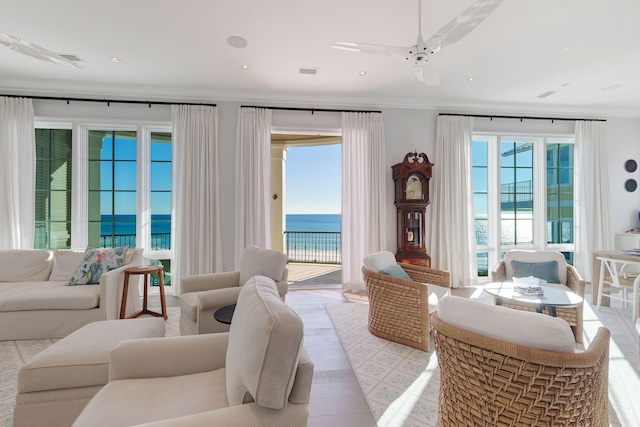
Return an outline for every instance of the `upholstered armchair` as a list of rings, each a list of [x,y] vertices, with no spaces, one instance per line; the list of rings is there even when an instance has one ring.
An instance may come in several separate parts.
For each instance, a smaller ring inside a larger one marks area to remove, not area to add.
[[[284,302],[288,287],[287,255],[281,252],[249,246],[244,251],[240,260],[240,271],[196,275],[183,278],[180,284],[181,290],[180,302],[181,314],[179,324],[181,335],[188,335],[210,333],[225,332],[229,331],[230,326],[214,319],[214,312],[223,307],[235,304],[242,287],[252,276],[259,275],[268,277],[275,281],[280,296]]]
[[[263,276],[254,276],[242,287],[230,331],[226,333],[123,341],[110,352],[110,380],[90,401],[72,426],[130,426],[143,424],[147,426],[230,426],[257,427],[306,426],[309,413],[309,398],[314,367],[303,346],[303,323],[296,313],[281,300],[273,281]]]
[[[531,275],[544,279],[549,279],[555,275],[557,280],[547,280],[547,286],[565,289],[569,288],[580,297],[584,299],[585,287],[585,282],[575,268],[567,263],[563,254],[556,251],[511,250],[505,253],[504,259],[499,262],[491,273],[491,278],[493,282],[511,281],[514,277],[525,277]],[[561,318],[568,322],[574,333],[576,342],[583,343],[583,302],[576,307],[570,308],[560,307],[556,308],[557,317]],[[530,311],[536,310],[531,307],[504,301],[503,305],[507,307]],[[544,313],[548,314],[546,308]],[[539,276],[551,275],[546,277]]]
[[[382,251],[365,257],[362,272],[369,300],[368,330],[375,336],[425,351],[430,351],[429,330],[429,316],[436,308],[439,298],[449,293],[451,285],[450,272],[409,264],[397,263],[393,254],[388,251]]]
[[[545,426],[558,425],[609,426],[608,396],[609,330],[601,327],[585,352],[575,352],[575,343],[569,326],[562,320],[545,315],[490,305],[459,297],[447,296],[441,300],[436,313],[431,316],[432,334],[440,370],[439,426]]]

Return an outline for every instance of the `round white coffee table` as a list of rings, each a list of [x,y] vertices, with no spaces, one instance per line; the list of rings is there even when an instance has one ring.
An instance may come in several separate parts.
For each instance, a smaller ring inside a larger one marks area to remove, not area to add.
[[[556,317],[556,307],[576,307],[584,300],[569,288],[561,289],[547,285],[543,286],[544,295],[526,295],[516,292],[512,282],[493,282],[482,287],[484,291],[494,296],[496,305],[501,305],[505,300],[515,302],[535,308],[538,313],[542,313],[546,307],[550,316]]]

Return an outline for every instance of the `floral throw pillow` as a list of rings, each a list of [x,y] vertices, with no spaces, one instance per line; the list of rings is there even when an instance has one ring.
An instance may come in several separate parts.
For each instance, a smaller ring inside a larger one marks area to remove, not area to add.
[[[76,270],[68,284],[69,286],[89,284],[98,284],[102,274],[108,271],[119,267],[123,265],[128,246],[107,249],[101,248],[94,248],[89,246],[86,250],[81,264]]]

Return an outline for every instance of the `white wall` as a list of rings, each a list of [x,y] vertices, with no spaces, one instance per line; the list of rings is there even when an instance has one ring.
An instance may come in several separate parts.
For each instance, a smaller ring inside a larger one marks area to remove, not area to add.
[[[633,158],[640,166],[640,119],[614,118],[608,120],[609,143],[611,148],[608,153],[609,179],[611,191],[611,198],[613,229],[615,233],[621,233],[633,227],[640,227],[640,222],[637,217],[640,211],[640,188],[633,192],[626,192],[624,185],[628,179],[633,178],[640,184],[640,167],[633,173],[627,172],[624,167],[626,161]]]
[[[435,131],[438,112],[431,110],[382,108],[385,130],[388,183],[386,190],[388,205],[387,214],[389,225],[387,232],[388,250],[396,251],[395,223],[396,211],[393,202],[393,182],[391,176],[391,166],[402,161],[407,153],[417,150],[426,154],[434,163]],[[640,190],[630,194],[624,190],[624,182],[631,176],[640,182],[640,169],[631,175],[624,170],[624,162],[633,157],[640,165],[640,119],[608,118],[611,149],[608,160],[612,198],[614,231],[621,232],[632,226],[640,225],[637,220],[637,214],[640,209]],[[102,103],[71,102],[34,100],[36,120],[45,119],[64,122],[81,121],[93,123],[129,122],[146,123],[171,123],[171,107],[154,105],[150,108],[145,105],[113,104],[109,107]],[[221,220],[223,245],[226,249],[223,262],[226,271],[233,267],[235,207],[235,153],[238,112],[241,102],[218,102],[220,173],[220,201],[223,208]],[[273,111],[273,125],[276,130],[301,132],[306,129],[323,133],[336,133],[340,127],[340,113],[314,113],[295,111]],[[475,122],[475,131],[572,134],[574,122],[526,121],[499,119],[490,120],[477,118]],[[439,165],[435,164],[432,172],[437,175]]]

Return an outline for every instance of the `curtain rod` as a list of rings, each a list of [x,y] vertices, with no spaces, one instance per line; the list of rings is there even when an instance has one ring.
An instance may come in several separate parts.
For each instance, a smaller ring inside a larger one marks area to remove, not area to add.
[[[490,118],[492,121],[494,118],[507,119],[519,119],[520,121],[525,120],[549,120],[553,123],[555,121],[606,121],[606,119],[587,119],[571,118],[549,117],[516,116],[494,115],[461,114],[447,113],[440,113],[439,116],[463,116],[481,118]]]
[[[241,108],[261,108],[275,110],[305,111],[309,111],[313,114],[315,112],[339,112],[374,113],[382,113],[382,111],[362,110],[352,110],[334,109],[312,108],[306,108],[284,107],[257,106],[250,106],[242,105]]]
[[[38,96],[22,95],[0,95],[2,97],[27,98],[45,100],[53,100],[66,101],[68,105],[70,101],[79,102],[100,102],[107,103],[108,107],[112,103],[139,104],[148,105],[150,109],[152,105],[183,105],[206,106],[216,107],[216,104],[199,103],[179,102],[146,101],[130,100],[99,99],[85,98],[61,97]]]

